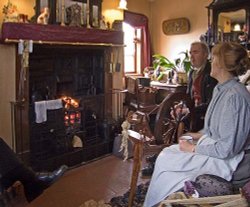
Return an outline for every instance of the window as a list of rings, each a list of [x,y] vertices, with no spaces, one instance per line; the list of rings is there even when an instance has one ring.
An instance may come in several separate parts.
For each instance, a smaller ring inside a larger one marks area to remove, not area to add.
[[[124,39],[124,43],[126,46],[124,50],[124,72],[127,73],[131,73],[140,74],[141,72],[141,29],[137,29],[126,23],[123,23]]]

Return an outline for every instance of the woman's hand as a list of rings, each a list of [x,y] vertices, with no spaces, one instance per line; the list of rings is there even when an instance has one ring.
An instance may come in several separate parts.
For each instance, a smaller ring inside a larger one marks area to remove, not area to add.
[[[179,141],[179,147],[181,151],[190,152],[195,152],[195,145],[190,142],[189,140],[183,139],[180,138]]]

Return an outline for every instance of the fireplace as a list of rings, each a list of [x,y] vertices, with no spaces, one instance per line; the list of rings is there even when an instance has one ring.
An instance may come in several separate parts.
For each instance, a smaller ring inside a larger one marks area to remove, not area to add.
[[[29,55],[29,63],[28,68],[23,68],[21,56],[16,55],[16,101],[12,105],[14,117],[13,120],[13,136],[16,151],[24,161],[31,165],[36,170],[52,170],[63,164],[74,166],[98,158],[111,152],[113,139],[117,126],[113,116],[113,99],[112,91],[114,74],[110,71],[110,67],[113,63],[111,57],[113,52],[122,49],[123,37],[123,33],[119,31],[78,28],[74,27],[70,28],[56,25],[44,25],[9,23],[4,23],[2,29],[2,33],[1,37],[2,41],[15,46],[17,52],[19,39],[28,40],[33,39],[33,51]],[[46,120],[37,123],[36,105],[41,102],[49,105],[51,107],[46,108]],[[82,141],[82,147],[73,147],[72,141],[75,136]],[[51,102],[57,102],[62,101],[62,107],[53,108]]]
[[[107,103],[111,96],[105,92],[105,48],[90,48],[70,46],[65,46],[35,45],[29,59],[29,91],[30,123],[32,127],[30,127],[30,143],[31,161],[33,168],[53,169],[55,166],[55,162],[71,165],[79,164],[82,162],[90,160],[111,152],[111,148],[114,134],[105,132],[108,128],[103,124],[109,117]],[[34,107],[41,102],[47,102],[46,106],[50,105],[54,106],[54,102],[59,100],[62,104],[61,108],[46,111],[47,120],[37,124],[36,117],[37,115]],[[74,148],[72,142],[75,135],[79,138],[83,144],[83,148]],[[114,128],[111,124],[109,128]]]

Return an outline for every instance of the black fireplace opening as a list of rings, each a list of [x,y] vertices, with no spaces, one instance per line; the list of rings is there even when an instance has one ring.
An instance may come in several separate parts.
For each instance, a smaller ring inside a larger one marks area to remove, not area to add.
[[[107,121],[105,109],[105,104],[108,97],[105,93],[105,73],[104,48],[95,49],[74,47],[58,47],[46,45],[35,46],[33,51],[30,55],[29,66],[29,116],[31,164],[34,169],[39,170],[52,170],[63,164],[74,166],[102,156],[111,152],[113,139],[115,135],[113,122]],[[73,140],[77,137],[82,143],[82,147],[73,147]],[[43,115],[45,111],[46,120]],[[61,100],[62,106],[60,107],[60,102]]]

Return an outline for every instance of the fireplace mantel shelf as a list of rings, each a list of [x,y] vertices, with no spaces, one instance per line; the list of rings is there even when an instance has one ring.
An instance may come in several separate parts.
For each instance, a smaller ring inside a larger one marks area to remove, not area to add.
[[[108,46],[123,46],[123,31],[108,30],[104,30],[91,28],[85,28],[65,26],[53,25],[45,25],[25,23],[13,23],[7,22],[2,24],[1,40],[6,43],[17,42],[20,40],[33,40],[34,43],[43,44],[58,44],[85,45]]]

